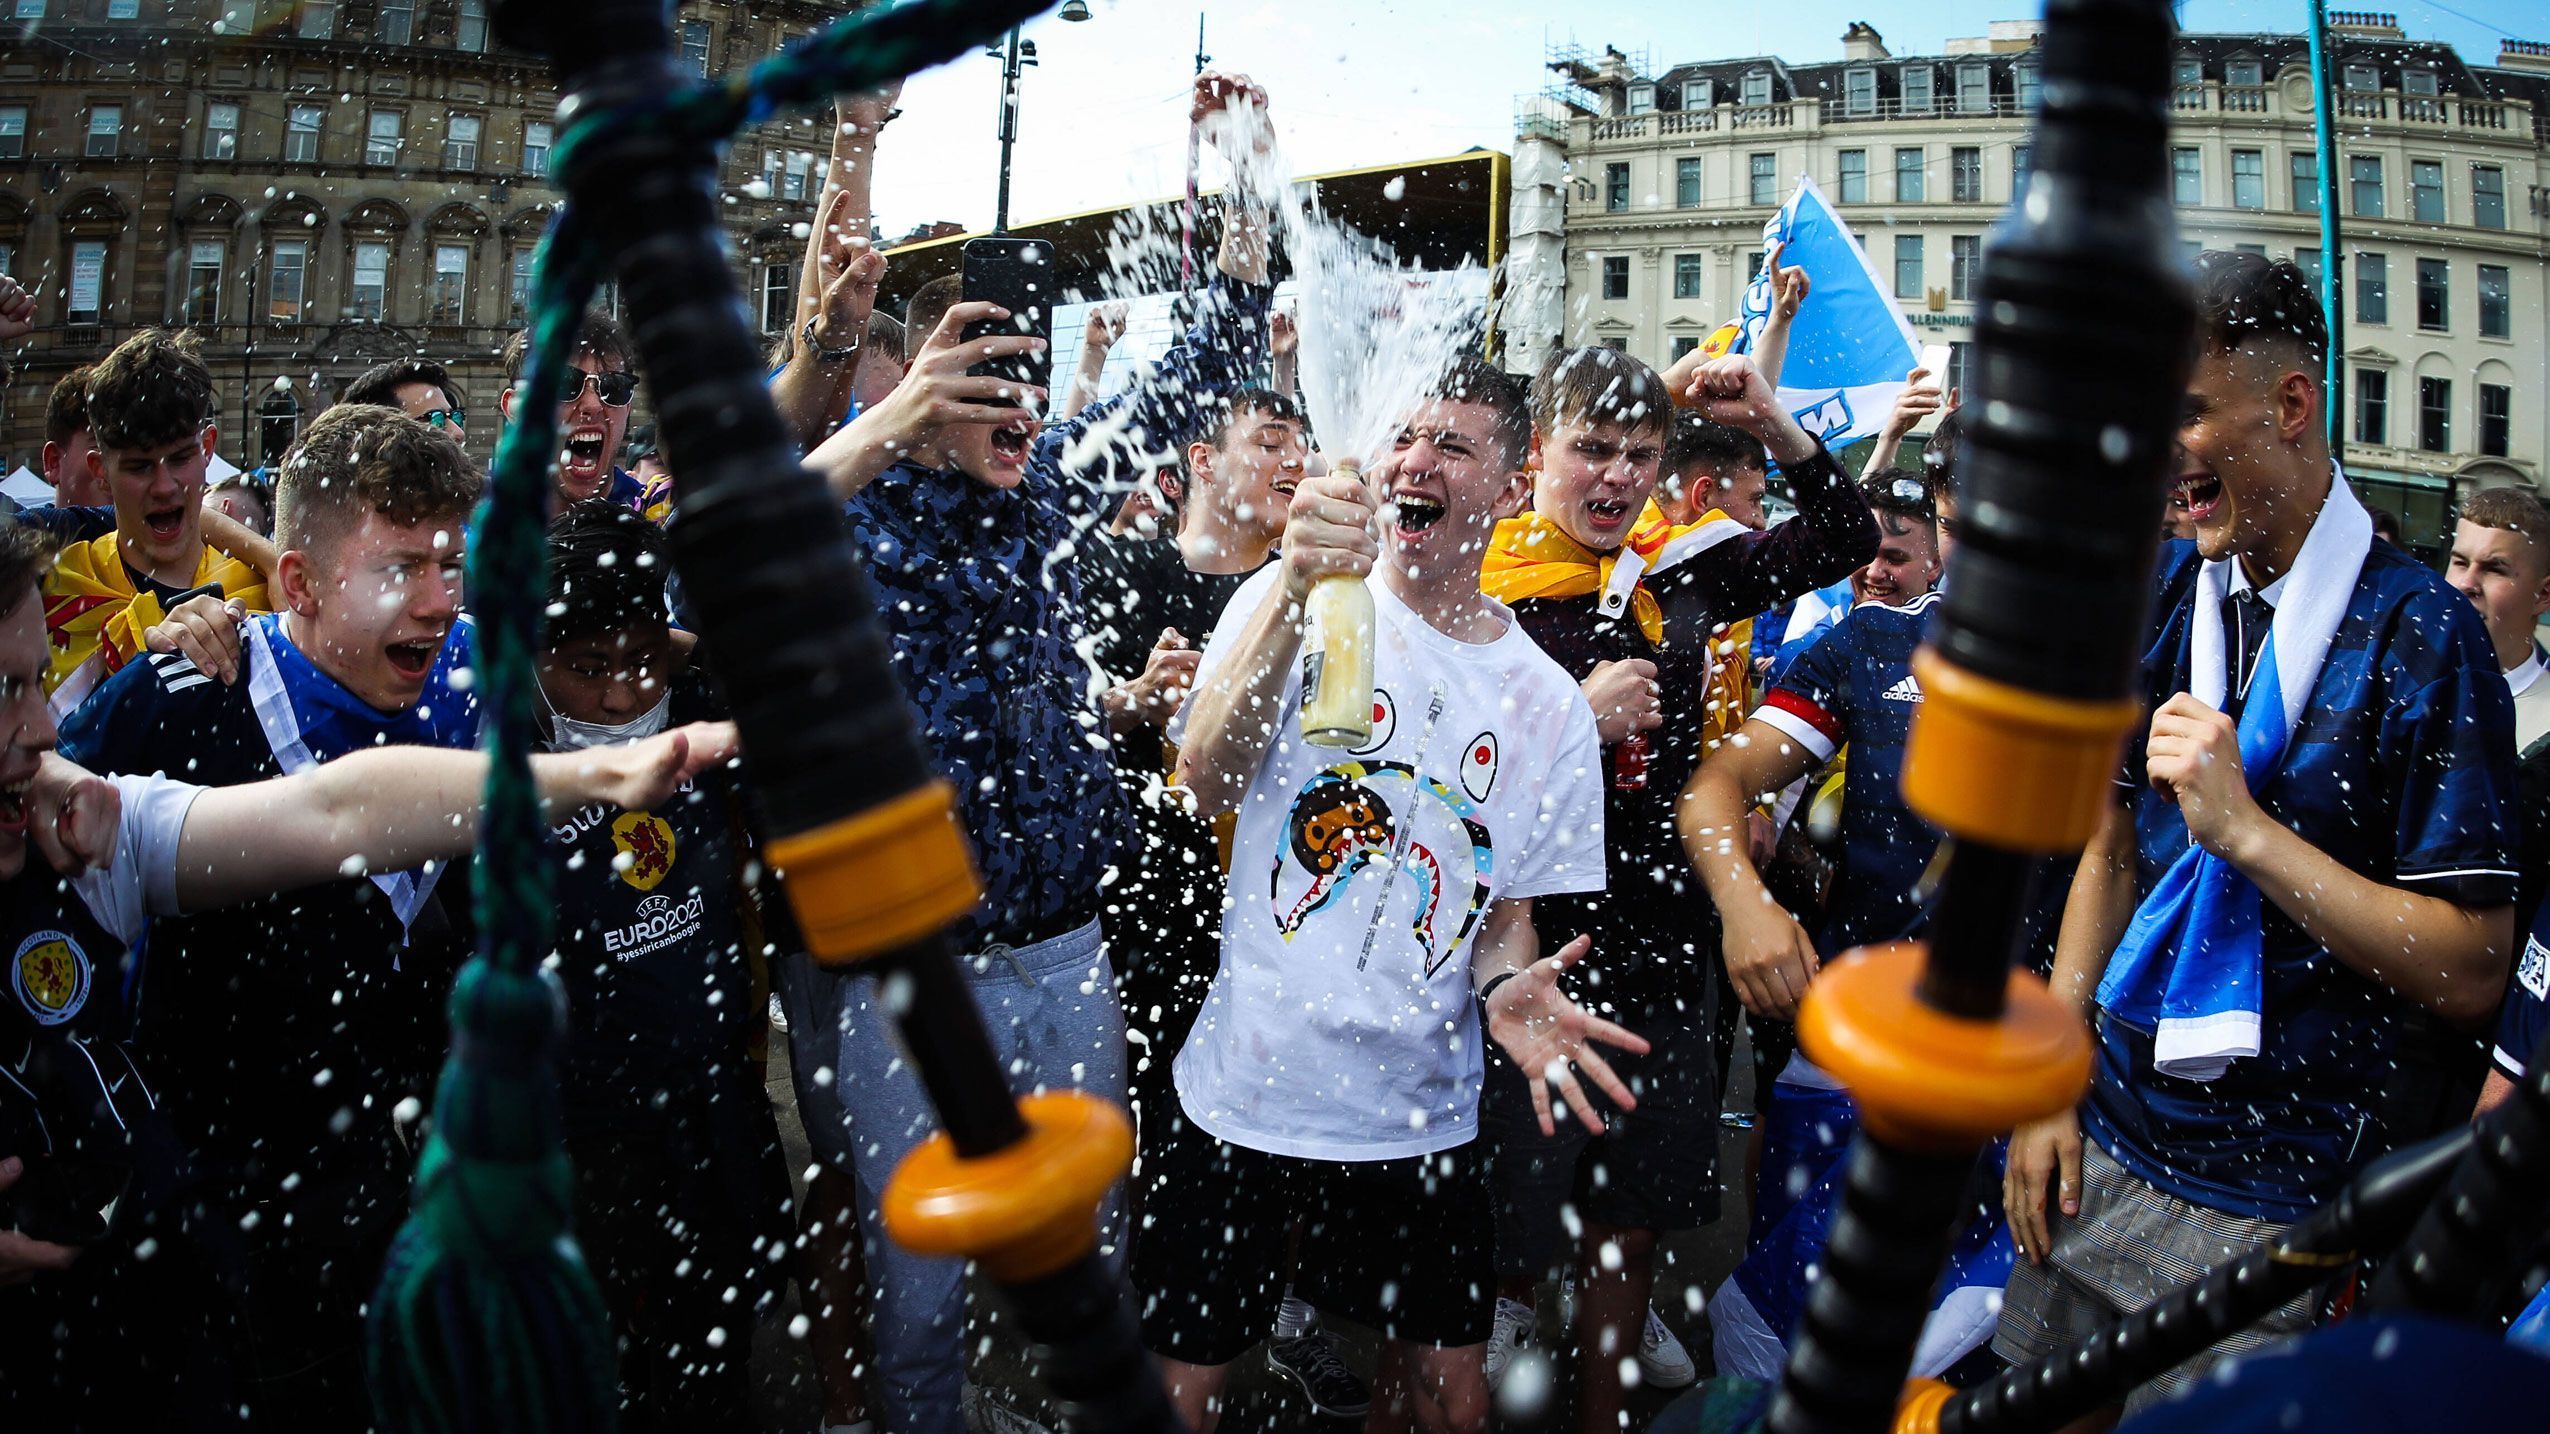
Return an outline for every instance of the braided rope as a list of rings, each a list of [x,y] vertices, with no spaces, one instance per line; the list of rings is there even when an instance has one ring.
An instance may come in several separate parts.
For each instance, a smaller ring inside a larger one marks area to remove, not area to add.
[[[571,363],[583,313],[612,253],[567,198],[535,254],[522,402],[501,442],[468,545],[468,583],[477,622],[475,660],[490,767],[473,887],[480,950],[458,976],[448,1007],[454,1043],[436,1093],[435,1124],[419,1162],[411,1213],[385,1264],[367,1324],[375,1404],[385,1428],[434,1434],[609,1431],[617,1421],[608,1313],[570,1232],[572,1195],[555,1067],[566,1024],[562,987],[544,967],[556,918],[547,830],[530,770],[538,639],[547,594],[545,516],[559,429],[553,396]],[[850,16],[729,81],[677,89],[656,102],[577,114],[552,154],[552,181],[568,191],[581,166],[636,130],[658,126],[681,138],[713,143],[784,108],[874,86],[958,55],[1043,5],[917,0]]]

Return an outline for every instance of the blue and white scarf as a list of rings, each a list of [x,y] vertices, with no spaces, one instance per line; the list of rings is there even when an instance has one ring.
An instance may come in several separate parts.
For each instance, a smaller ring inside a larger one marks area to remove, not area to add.
[[[2154,1033],[2154,1069],[2174,1078],[2205,1082],[2219,1077],[2233,1060],[2257,1055],[2263,1028],[2262,895],[2246,875],[2191,840],[2139,907],[2099,986],[2098,1001],[2111,1017]],[[2237,726],[2242,768],[2251,793],[2261,791],[2276,772],[2310,699],[2336,629],[2347,609],[2372,541],[2371,521],[2340,473],[2333,483],[2286,581]],[[2189,680],[2191,695],[2220,710],[2226,701],[2234,658],[2226,639],[2222,610],[2234,560],[2205,562],[2198,574],[2189,625]]]
[[[369,705],[320,669],[286,634],[281,613],[253,617],[244,627],[250,700],[278,765],[289,776],[360,750],[379,745],[416,745],[463,749],[476,745],[479,715],[469,672],[474,634],[468,618],[457,619],[430,672],[418,703],[398,712],[384,712]],[[415,871],[371,874],[371,879],[390,898],[402,925],[410,924],[429,896],[445,864],[431,861]]]

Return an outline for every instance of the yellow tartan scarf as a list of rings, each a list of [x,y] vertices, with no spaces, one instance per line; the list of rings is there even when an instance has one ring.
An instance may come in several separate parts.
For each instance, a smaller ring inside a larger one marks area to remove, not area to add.
[[[1612,592],[1623,553],[1635,555],[1641,564],[1628,596],[1628,611],[1652,646],[1664,647],[1662,608],[1643,583],[1644,576],[1715,544],[1711,529],[1721,538],[1735,536],[1739,526],[1721,510],[1711,509],[1691,524],[1673,525],[1651,499],[1619,549],[1607,554],[1592,553],[1539,513],[1530,511],[1498,523],[1483,562],[1481,584],[1484,594],[1504,603]],[[1743,724],[1751,710],[1750,617],[1712,632],[1707,641],[1709,690],[1702,719],[1703,751],[1710,750]]]
[[[48,694],[60,693],[67,683],[78,689],[70,700],[74,703],[139,653],[145,632],[166,618],[155,593],[137,590],[123,561],[115,533],[63,549],[44,584],[44,611],[51,653],[45,680]],[[243,603],[252,613],[271,610],[264,578],[254,567],[206,544],[190,586],[219,582],[226,598]],[[95,660],[95,669],[82,673]]]

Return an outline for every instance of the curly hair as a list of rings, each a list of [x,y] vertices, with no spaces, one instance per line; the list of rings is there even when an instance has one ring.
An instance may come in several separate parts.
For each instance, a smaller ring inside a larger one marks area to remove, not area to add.
[[[194,334],[147,327],[123,342],[89,370],[85,406],[96,444],[103,449],[128,450],[158,448],[198,434],[212,416],[213,381]]]

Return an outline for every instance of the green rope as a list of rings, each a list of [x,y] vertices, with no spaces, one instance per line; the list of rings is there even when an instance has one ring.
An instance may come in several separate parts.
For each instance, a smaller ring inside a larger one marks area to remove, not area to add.
[[[545,967],[556,915],[547,831],[529,769],[539,632],[547,593],[545,515],[558,444],[555,395],[570,364],[585,308],[611,255],[568,197],[535,255],[522,403],[498,447],[487,494],[474,517],[467,558],[485,739],[491,761],[473,890],[480,949],[458,976],[448,1007],[454,1042],[436,1092],[435,1120],[414,1180],[411,1213],[386,1261],[369,1315],[368,1352],[376,1407],[384,1427],[416,1434],[577,1434],[614,1428],[617,1404],[608,1314],[571,1233],[572,1173],[565,1155],[555,1059],[566,1028],[563,990]],[[918,0],[849,16],[729,82],[680,89],[654,103],[577,116],[552,154],[552,181],[571,189],[579,158],[631,129],[662,127],[678,137],[712,143],[783,108],[875,86],[972,48],[994,28],[964,0]]]

